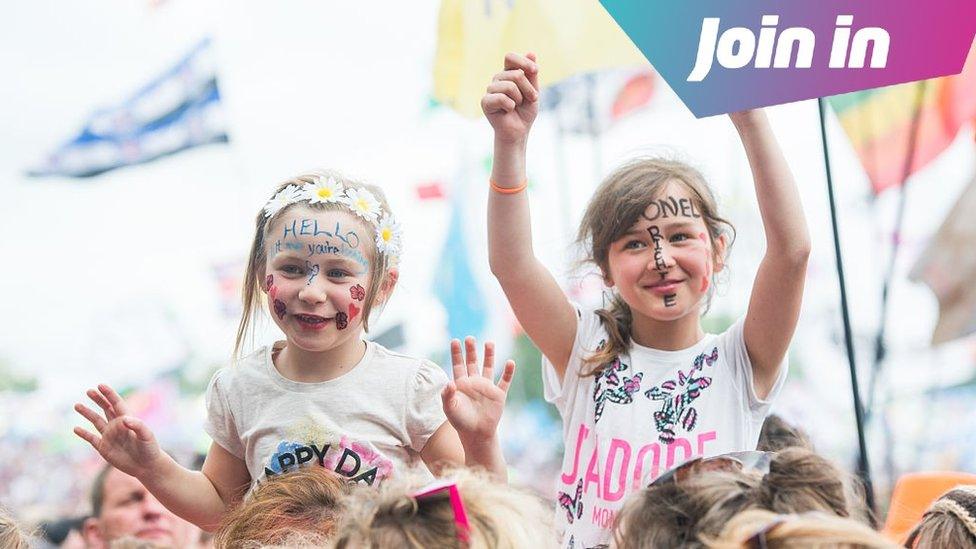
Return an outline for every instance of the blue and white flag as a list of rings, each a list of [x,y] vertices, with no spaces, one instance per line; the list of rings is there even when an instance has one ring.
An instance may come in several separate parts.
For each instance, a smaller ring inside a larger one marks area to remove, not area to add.
[[[49,176],[90,177],[120,167],[142,163],[200,145],[228,140],[225,123],[222,113],[210,38],[206,38],[199,43],[180,61],[120,104],[96,111],[86,123],[80,134],[59,147],[37,166],[27,170],[30,176]]]
[[[478,287],[468,252],[461,201],[456,196],[452,201],[452,210],[448,233],[438,265],[438,271],[434,281],[434,293],[445,308],[448,318],[448,333],[451,338],[463,338],[469,335],[480,337],[485,329],[488,321],[488,309],[484,296]]]

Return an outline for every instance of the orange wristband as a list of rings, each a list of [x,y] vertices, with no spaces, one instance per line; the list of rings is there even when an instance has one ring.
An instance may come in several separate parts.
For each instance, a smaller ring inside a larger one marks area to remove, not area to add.
[[[493,180],[489,180],[490,186],[492,190],[498,193],[503,194],[516,194],[521,192],[526,189],[528,184],[527,180],[521,185],[517,187],[511,188],[501,187],[497,185]]]

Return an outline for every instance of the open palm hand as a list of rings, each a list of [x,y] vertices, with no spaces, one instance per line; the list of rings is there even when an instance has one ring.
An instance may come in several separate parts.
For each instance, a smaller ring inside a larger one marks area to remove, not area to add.
[[[451,341],[451,351],[454,380],[447,385],[442,393],[443,408],[448,419],[462,440],[485,440],[494,436],[503,413],[509,387],[515,371],[515,363],[511,360],[507,361],[497,385],[494,381],[494,345],[490,342],[485,342],[483,367],[479,375],[477,364],[477,352],[474,338],[468,336],[465,340],[465,351],[462,356],[461,343],[457,339]]]

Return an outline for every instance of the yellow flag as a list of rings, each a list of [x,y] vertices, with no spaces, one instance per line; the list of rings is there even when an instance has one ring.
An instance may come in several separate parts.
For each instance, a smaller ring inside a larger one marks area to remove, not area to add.
[[[493,74],[502,70],[504,55],[508,52],[535,52],[540,66],[540,86],[546,86],[575,74],[600,69],[631,66],[648,63],[645,58],[603,8],[597,0],[442,0],[438,26],[438,43],[434,68],[434,98],[468,117],[481,116],[480,101]]]

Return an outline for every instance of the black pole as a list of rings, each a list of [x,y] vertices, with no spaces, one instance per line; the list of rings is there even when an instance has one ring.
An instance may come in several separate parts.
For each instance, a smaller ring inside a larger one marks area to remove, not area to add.
[[[838,225],[832,179],[831,168],[825,123],[825,105],[823,97],[818,99],[820,126],[825,167],[835,255],[838,277],[845,342],[850,371],[859,448],[858,465],[858,474],[864,484],[866,501],[872,526],[877,526],[875,498],[871,478],[865,439],[863,411],[859,390],[852,334],[847,301],[846,288],[839,237]]]
[[[897,255],[900,247],[901,233],[907,196],[908,179],[914,163],[917,140],[921,117],[922,107],[927,81],[923,80],[918,82],[914,106],[914,110],[908,137],[906,153],[902,172],[901,185],[893,234],[892,249],[883,282],[881,300],[880,323],[875,342],[875,352],[868,392],[868,399],[865,409],[866,415],[869,419],[874,411],[877,381],[887,353],[885,342],[886,323],[889,293],[895,267]]]

